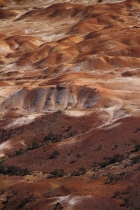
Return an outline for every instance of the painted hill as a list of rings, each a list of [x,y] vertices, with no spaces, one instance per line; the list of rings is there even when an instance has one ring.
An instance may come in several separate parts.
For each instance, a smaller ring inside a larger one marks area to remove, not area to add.
[[[140,185],[139,181],[140,177],[139,170],[140,150],[140,0],[115,1],[104,0],[100,1],[88,0],[70,0],[66,1],[60,0],[43,1],[39,0],[25,0],[19,1],[15,0],[0,0],[0,181],[0,209],[5,210],[86,210],[140,210]]]

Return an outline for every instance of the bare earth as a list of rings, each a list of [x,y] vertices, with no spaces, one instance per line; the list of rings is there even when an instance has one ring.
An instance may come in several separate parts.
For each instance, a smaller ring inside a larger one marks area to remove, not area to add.
[[[99,1],[91,0],[0,0],[0,209],[5,210],[107,210],[140,210],[140,167],[139,163],[140,159],[140,0],[128,0],[124,1],[106,0]]]

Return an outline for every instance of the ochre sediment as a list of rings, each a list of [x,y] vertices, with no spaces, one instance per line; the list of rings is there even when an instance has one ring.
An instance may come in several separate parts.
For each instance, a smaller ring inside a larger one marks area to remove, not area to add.
[[[25,0],[21,1],[13,0],[0,0],[0,134],[0,209],[7,210],[31,210],[91,210],[95,209],[104,210],[140,210],[139,174],[140,144],[140,14],[140,0],[117,1],[109,0],[98,1],[94,0],[65,1],[57,0],[48,1],[34,0]]]

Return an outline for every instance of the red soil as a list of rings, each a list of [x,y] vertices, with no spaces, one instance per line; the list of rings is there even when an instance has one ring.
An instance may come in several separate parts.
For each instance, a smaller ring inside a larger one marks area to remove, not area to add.
[[[0,0],[0,104],[0,178],[1,182],[0,189],[0,208],[4,210],[17,210],[21,209],[28,210],[62,210],[83,210],[87,209],[114,210],[140,210],[140,205],[139,199],[140,195],[139,191],[140,129],[140,49],[140,0],[115,1],[110,0],[97,1],[85,0],[64,2],[59,0],[51,1],[32,1]]]

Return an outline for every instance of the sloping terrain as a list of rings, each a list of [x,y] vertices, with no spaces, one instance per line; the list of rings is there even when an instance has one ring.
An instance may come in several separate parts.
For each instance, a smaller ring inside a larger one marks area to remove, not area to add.
[[[52,0],[48,1],[36,0],[0,0],[0,209],[5,210],[86,210],[140,210],[140,204],[140,175],[139,171],[140,151],[140,0],[117,1],[113,0],[66,0]]]

